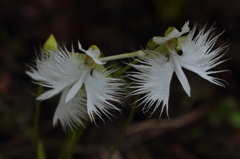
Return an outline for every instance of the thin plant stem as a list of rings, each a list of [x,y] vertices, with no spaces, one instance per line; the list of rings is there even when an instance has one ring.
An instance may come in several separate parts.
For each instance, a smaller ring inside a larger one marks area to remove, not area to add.
[[[83,134],[86,129],[87,128],[80,128],[82,129],[78,129],[70,133],[68,137],[65,145],[64,148],[59,157],[59,159],[72,159],[73,157],[74,148],[78,141],[79,141]],[[86,126],[90,123],[89,122],[85,122],[85,126],[88,127]]]
[[[130,53],[125,53],[117,55],[110,56],[106,57],[99,58],[99,60],[101,60],[103,62],[111,61],[113,60],[117,60],[127,58],[129,58],[143,56],[147,55],[148,54],[141,50],[138,51]]]
[[[115,78],[121,76],[123,74],[133,66],[130,65],[125,66],[123,69],[121,69],[114,74],[113,77]],[[133,64],[139,63],[138,62],[138,60],[134,60],[130,63]]]
[[[39,124],[40,108],[40,101],[38,100],[36,100],[35,114],[34,121],[34,145],[36,152],[37,158],[41,158],[39,157],[40,155],[39,149],[40,151],[39,145],[40,147],[39,140]],[[42,86],[38,86],[38,89],[37,96],[41,94],[43,92],[43,88]]]
[[[108,159],[112,159],[112,157],[114,154],[119,148],[126,137],[128,130],[132,121],[133,117],[135,113],[137,103],[134,103],[134,104],[133,108],[132,106],[130,112],[128,116],[127,122],[124,130],[120,137],[113,148],[112,149],[109,154]],[[135,101],[137,101],[140,97],[140,95],[137,95]]]

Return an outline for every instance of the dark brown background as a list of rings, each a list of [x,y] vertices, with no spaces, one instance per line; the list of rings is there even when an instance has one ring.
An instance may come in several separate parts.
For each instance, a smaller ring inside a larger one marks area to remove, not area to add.
[[[157,35],[163,35],[165,30],[172,25],[180,29],[188,19],[191,27],[196,23],[210,27],[214,24],[216,35],[224,31],[215,46],[219,46],[224,43],[230,44],[228,54],[225,58],[230,59],[221,65],[217,69],[231,70],[231,73],[227,72],[215,75],[227,81],[228,85],[224,88],[214,85],[202,79],[192,72],[185,71],[191,85],[192,97],[188,98],[175,75],[171,83],[170,105],[170,122],[163,130],[159,128],[137,133],[127,138],[121,148],[121,156],[125,159],[142,159],[173,158],[194,159],[203,158],[207,159],[218,158],[223,159],[227,158],[236,159],[240,158],[240,107],[239,102],[240,84],[239,80],[240,58],[240,1],[234,0],[223,1],[215,0],[140,0],[65,0],[0,0],[0,158],[15,159],[21,158],[28,159],[34,158],[34,152],[31,139],[33,124],[35,100],[31,93],[37,91],[37,85],[32,84],[30,79],[25,73],[28,68],[25,63],[32,63],[33,58],[48,36],[52,32],[60,44],[65,43],[69,49],[72,43],[77,50],[77,43],[79,39],[86,50],[92,44],[97,45],[106,56],[127,52],[144,48],[149,39]],[[91,123],[75,150],[75,158],[99,158],[104,155],[115,142],[123,130],[131,106],[126,105],[121,114],[116,113],[117,119],[113,117],[113,123],[106,118],[105,124],[100,120],[96,120],[100,128]],[[41,103],[40,128],[40,136],[45,148],[48,158],[57,158],[67,135],[62,130],[60,126],[52,128],[52,119],[59,97],[58,96]],[[143,122],[148,119],[141,111],[141,106],[136,111],[133,123]],[[149,119],[159,119],[159,110]],[[160,121],[165,122],[166,116],[164,112]],[[191,117],[183,118],[185,114]],[[133,102],[130,97],[128,102]],[[181,125],[182,119],[185,124]],[[125,66],[120,63],[116,65]],[[191,116],[192,111],[196,113]]]

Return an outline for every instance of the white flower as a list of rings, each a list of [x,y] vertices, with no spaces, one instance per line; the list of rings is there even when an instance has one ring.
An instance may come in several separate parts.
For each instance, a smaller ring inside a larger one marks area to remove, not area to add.
[[[212,74],[222,72],[226,70],[216,71],[209,71],[213,68],[226,60],[220,60],[225,54],[224,50],[226,50],[227,46],[222,46],[214,50],[212,49],[220,35],[213,37],[213,28],[205,32],[205,28],[204,26],[194,38],[194,35],[196,30],[196,26],[190,31],[188,36],[180,37],[182,33],[186,33],[188,30],[188,23],[186,23],[183,28],[181,33],[175,29],[169,33],[167,37],[160,38],[156,37],[153,38],[153,41],[159,45],[154,51],[146,50],[149,56],[142,56],[140,60],[139,59],[140,64],[138,65],[130,64],[140,72],[133,72],[129,74],[130,79],[132,79],[134,84],[136,84],[130,87],[136,89],[129,95],[145,94],[140,100],[143,105],[143,112],[152,114],[160,105],[162,103],[161,114],[165,107],[168,116],[168,106],[170,82],[174,72],[175,72],[186,93],[190,96],[190,86],[186,77],[182,69],[183,68],[187,69],[196,73],[203,78],[215,84],[220,86],[224,86],[221,79],[211,76]],[[182,53],[178,52],[182,50]],[[150,108],[152,111],[151,113]]]
[[[71,128],[76,124],[83,125],[82,119],[90,118],[94,122],[94,113],[102,119],[101,113],[107,115],[112,115],[110,111],[115,110],[121,110],[108,101],[113,101],[122,104],[121,100],[122,90],[120,87],[124,85],[122,80],[109,77],[109,75],[116,70],[108,70],[103,66],[98,64],[99,63],[100,51],[95,55],[96,51],[91,49],[86,51],[87,55],[72,52],[70,53],[65,49],[57,48],[57,51],[48,51],[46,52],[42,51],[35,61],[36,63],[35,67],[30,67],[32,71],[26,71],[26,74],[30,76],[35,82],[35,83],[51,89],[40,95],[36,100],[44,100],[52,97],[62,92],[61,98],[54,116],[53,122],[54,126],[59,119],[64,128]],[[94,65],[95,60],[97,64]]]

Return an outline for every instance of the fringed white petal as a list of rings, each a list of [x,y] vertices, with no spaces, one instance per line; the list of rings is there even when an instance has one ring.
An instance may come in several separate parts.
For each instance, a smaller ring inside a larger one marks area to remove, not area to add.
[[[88,117],[86,105],[86,92],[81,89],[80,89],[74,97],[67,103],[65,103],[66,96],[68,93],[71,87],[69,86],[63,90],[60,100],[54,115],[53,120],[53,124],[55,127],[57,123],[59,120],[62,126],[65,131],[68,129],[73,130],[74,127],[76,126],[80,126],[84,127],[84,125],[83,120],[87,120],[89,119]]]
[[[211,76],[210,75],[214,73],[218,73],[219,71],[208,71],[210,70],[216,66],[227,60],[221,60],[224,55],[225,57],[225,50],[226,52],[228,46],[220,46],[220,47],[213,50],[212,49],[216,42],[218,38],[221,34],[214,36],[213,28],[212,28],[207,31],[205,31],[205,26],[203,27],[195,37],[194,36],[196,30],[196,26],[194,26],[194,27],[190,32],[186,41],[182,44],[182,48],[183,54],[179,56],[178,60],[181,66],[200,75],[201,77],[217,85],[224,86],[221,79],[215,78]]]
[[[88,114],[90,117],[91,121],[95,121],[95,117],[94,116],[95,114],[103,120],[102,115],[103,114],[107,116],[109,119],[109,115],[112,115],[111,111],[115,110],[120,111],[120,109],[115,106],[109,101],[112,101],[118,103],[123,104],[122,101],[123,92],[121,87],[124,86],[124,81],[120,79],[106,77],[113,71],[108,71],[104,69],[101,70],[97,69],[93,69],[92,74],[87,76],[84,84],[86,89],[87,95],[87,108]]]
[[[48,51],[46,52],[42,51],[40,55],[36,57],[35,63],[36,61],[36,63],[35,67],[30,67],[31,71],[27,71],[26,73],[37,82],[34,83],[53,89],[46,92],[37,98],[39,100],[44,100],[49,98],[59,93],[66,87],[73,84],[74,82],[78,81],[81,76],[82,72],[81,68],[82,64],[81,59],[73,53],[71,55],[64,49],[59,48],[55,51]]]
[[[140,72],[130,72],[129,74],[129,78],[133,81],[133,85],[130,86],[130,88],[136,89],[129,94],[131,95],[146,94],[138,101],[141,101],[140,105],[144,104],[143,111],[144,113],[149,114],[151,115],[160,105],[162,102],[162,107],[161,114],[166,106],[166,111],[168,115],[168,102],[169,96],[170,82],[174,71],[174,67],[171,63],[167,62],[168,58],[160,54],[158,55],[154,55],[153,53],[147,52],[152,56],[151,58],[145,57],[141,57],[140,63],[144,64],[145,65],[137,64],[139,65],[129,64],[131,65],[139,71]]]

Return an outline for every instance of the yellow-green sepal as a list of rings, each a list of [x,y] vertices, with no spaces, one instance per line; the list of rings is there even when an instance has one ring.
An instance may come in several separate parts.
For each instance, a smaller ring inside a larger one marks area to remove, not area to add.
[[[153,50],[158,46],[160,45],[156,43],[152,40],[154,39],[152,37],[148,42],[146,46],[146,50]],[[157,36],[155,37],[161,38],[161,36]]]
[[[57,42],[53,34],[50,34],[50,35],[46,41],[45,42],[43,46],[43,50],[46,51],[48,50],[55,51],[57,50]]]

